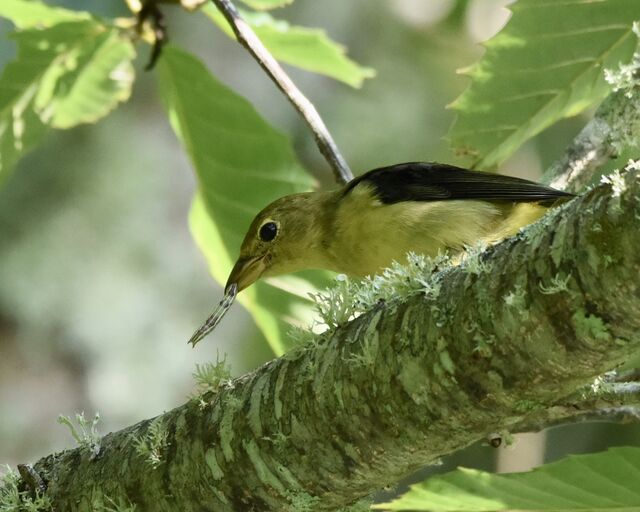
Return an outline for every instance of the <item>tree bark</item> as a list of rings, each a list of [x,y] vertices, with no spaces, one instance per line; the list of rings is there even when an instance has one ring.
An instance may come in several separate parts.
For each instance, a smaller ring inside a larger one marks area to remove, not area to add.
[[[635,170],[609,185],[603,185],[557,209],[519,235],[430,278],[440,281],[437,295],[415,295],[383,303],[354,320],[232,382],[217,393],[205,395],[203,401],[193,400],[163,415],[104,437],[97,457],[86,447],[44,457],[34,465],[57,511],[89,511],[111,502],[135,504],[138,511],[336,510],[438,459],[497,432],[540,421],[554,423],[554,408],[599,375],[622,364],[640,349],[640,254],[637,241],[640,228],[640,184]],[[166,436],[155,467],[135,450],[135,439],[151,438],[150,427]]]

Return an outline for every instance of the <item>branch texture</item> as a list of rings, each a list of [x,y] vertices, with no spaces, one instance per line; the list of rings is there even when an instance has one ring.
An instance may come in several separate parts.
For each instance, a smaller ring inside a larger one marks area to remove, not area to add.
[[[168,511],[333,510],[345,506],[424,465],[496,432],[567,419],[567,403],[597,376],[620,365],[640,350],[640,309],[638,232],[640,228],[640,183],[637,172],[630,172],[613,187],[605,184],[555,210],[523,233],[428,279],[439,280],[438,293],[414,296],[382,304],[347,324],[223,387],[219,392],[188,403],[161,416],[104,437],[98,455],[87,446],[42,458],[34,466],[57,510],[87,511],[109,501],[135,504],[138,510]],[[142,439],[152,456],[140,449]]]
[[[313,132],[318,148],[331,167],[337,183],[346,183],[353,179],[353,175],[322,119],[312,103],[306,98],[266,48],[252,29],[243,19],[231,0],[212,0],[228,22],[236,36],[238,42],[244,46],[288,99],[293,106],[302,116]]]

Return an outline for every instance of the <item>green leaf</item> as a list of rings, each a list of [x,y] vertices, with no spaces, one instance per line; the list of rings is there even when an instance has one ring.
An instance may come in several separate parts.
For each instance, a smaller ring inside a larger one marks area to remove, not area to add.
[[[69,10],[50,6],[34,0],[2,0],[0,3],[0,16],[11,20],[17,28],[23,29],[37,26],[41,28],[49,27],[64,21],[70,21],[87,20],[91,19],[91,15],[87,12]]]
[[[245,4],[254,9],[259,10],[267,10],[276,8],[291,4],[295,0],[240,0]]]
[[[201,62],[191,55],[174,47],[167,46],[159,63],[159,80],[161,95],[174,130],[187,150],[198,176],[200,192],[194,201],[190,218],[191,231],[208,260],[213,277],[221,284],[225,283],[237,255],[244,235],[254,216],[271,201],[284,195],[309,189],[313,182],[295,158],[289,139],[270,126],[247,101],[213,78]],[[290,328],[287,320],[308,321],[311,315],[310,300],[301,298],[315,288],[304,277],[284,277],[256,283],[241,293],[239,299],[251,313],[275,353],[282,354],[287,348],[285,335]]]
[[[640,19],[640,3],[636,0],[562,1],[520,0],[511,6],[513,16],[503,30],[486,44],[486,52],[481,61],[465,72],[473,79],[471,85],[452,105],[459,115],[449,134],[450,139],[457,152],[471,156],[476,166],[486,168],[495,167],[511,155],[521,144],[561,118],[575,115],[602,99],[610,90],[604,79],[604,69],[617,67],[620,62],[628,62],[637,44],[637,39],[632,30],[633,21]]]
[[[640,511],[640,448],[636,447],[613,448],[606,452],[568,457],[557,462],[544,465],[530,472],[506,474],[493,474],[476,470],[462,468],[444,475],[430,478],[420,484],[414,485],[406,494],[390,503],[376,505],[372,508],[396,511],[424,511],[441,512],[456,511],[483,512],[508,510],[570,512],[585,511]]]
[[[268,50],[278,60],[305,70],[325,75],[345,83],[353,87],[360,87],[365,79],[375,76],[375,71],[370,68],[361,66],[347,57],[345,47],[332,41],[323,30],[292,26],[285,21],[277,20],[266,13],[257,13],[243,12],[243,17],[252,28]],[[229,25],[213,4],[208,4],[203,7],[203,12],[221,28],[230,37],[235,37]]]
[[[20,156],[39,142],[46,132],[47,126],[58,128],[68,128],[81,123],[94,122],[108,113],[120,102],[126,100],[130,94],[133,77],[131,61],[135,53],[131,42],[124,38],[117,29],[106,26],[94,20],[84,20],[69,22],[61,22],[49,28],[24,30],[13,35],[18,45],[18,58],[7,65],[0,80],[0,179],[4,179]]]
[[[135,51],[131,41],[121,35],[119,30],[92,23],[86,23],[85,28],[81,28],[79,23],[57,25],[53,30],[69,29],[55,48],[55,58],[43,73],[35,100],[35,106],[46,123],[56,128],[67,128],[84,123],[93,123],[106,115],[120,103],[129,99],[134,78],[134,70],[131,62],[135,55]],[[53,43],[46,34],[41,34],[40,44]]]

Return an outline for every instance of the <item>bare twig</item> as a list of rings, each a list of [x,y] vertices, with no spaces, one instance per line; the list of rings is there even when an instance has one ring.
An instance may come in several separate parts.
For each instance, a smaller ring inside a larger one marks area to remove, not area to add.
[[[348,165],[338,149],[326,126],[312,103],[303,95],[279,64],[262,43],[250,26],[243,19],[231,0],[212,0],[231,26],[239,43],[245,47],[285,95],[311,128],[320,151],[331,167],[337,182],[345,183],[353,179],[353,175]]]

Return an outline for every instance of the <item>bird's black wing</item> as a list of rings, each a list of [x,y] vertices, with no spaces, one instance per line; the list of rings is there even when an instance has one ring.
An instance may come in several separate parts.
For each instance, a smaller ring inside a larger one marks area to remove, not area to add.
[[[552,202],[558,199],[572,197],[573,194],[561,191],[524,179],[497,174],[470,170],[444,164],[415,162],[395,165],[372,170],[352,180],[345,188],[346,195],[360,184],[367,184],[371,186],[377,198],[386,205],[404,201],[432,201],[470,199],[516,202]]]

